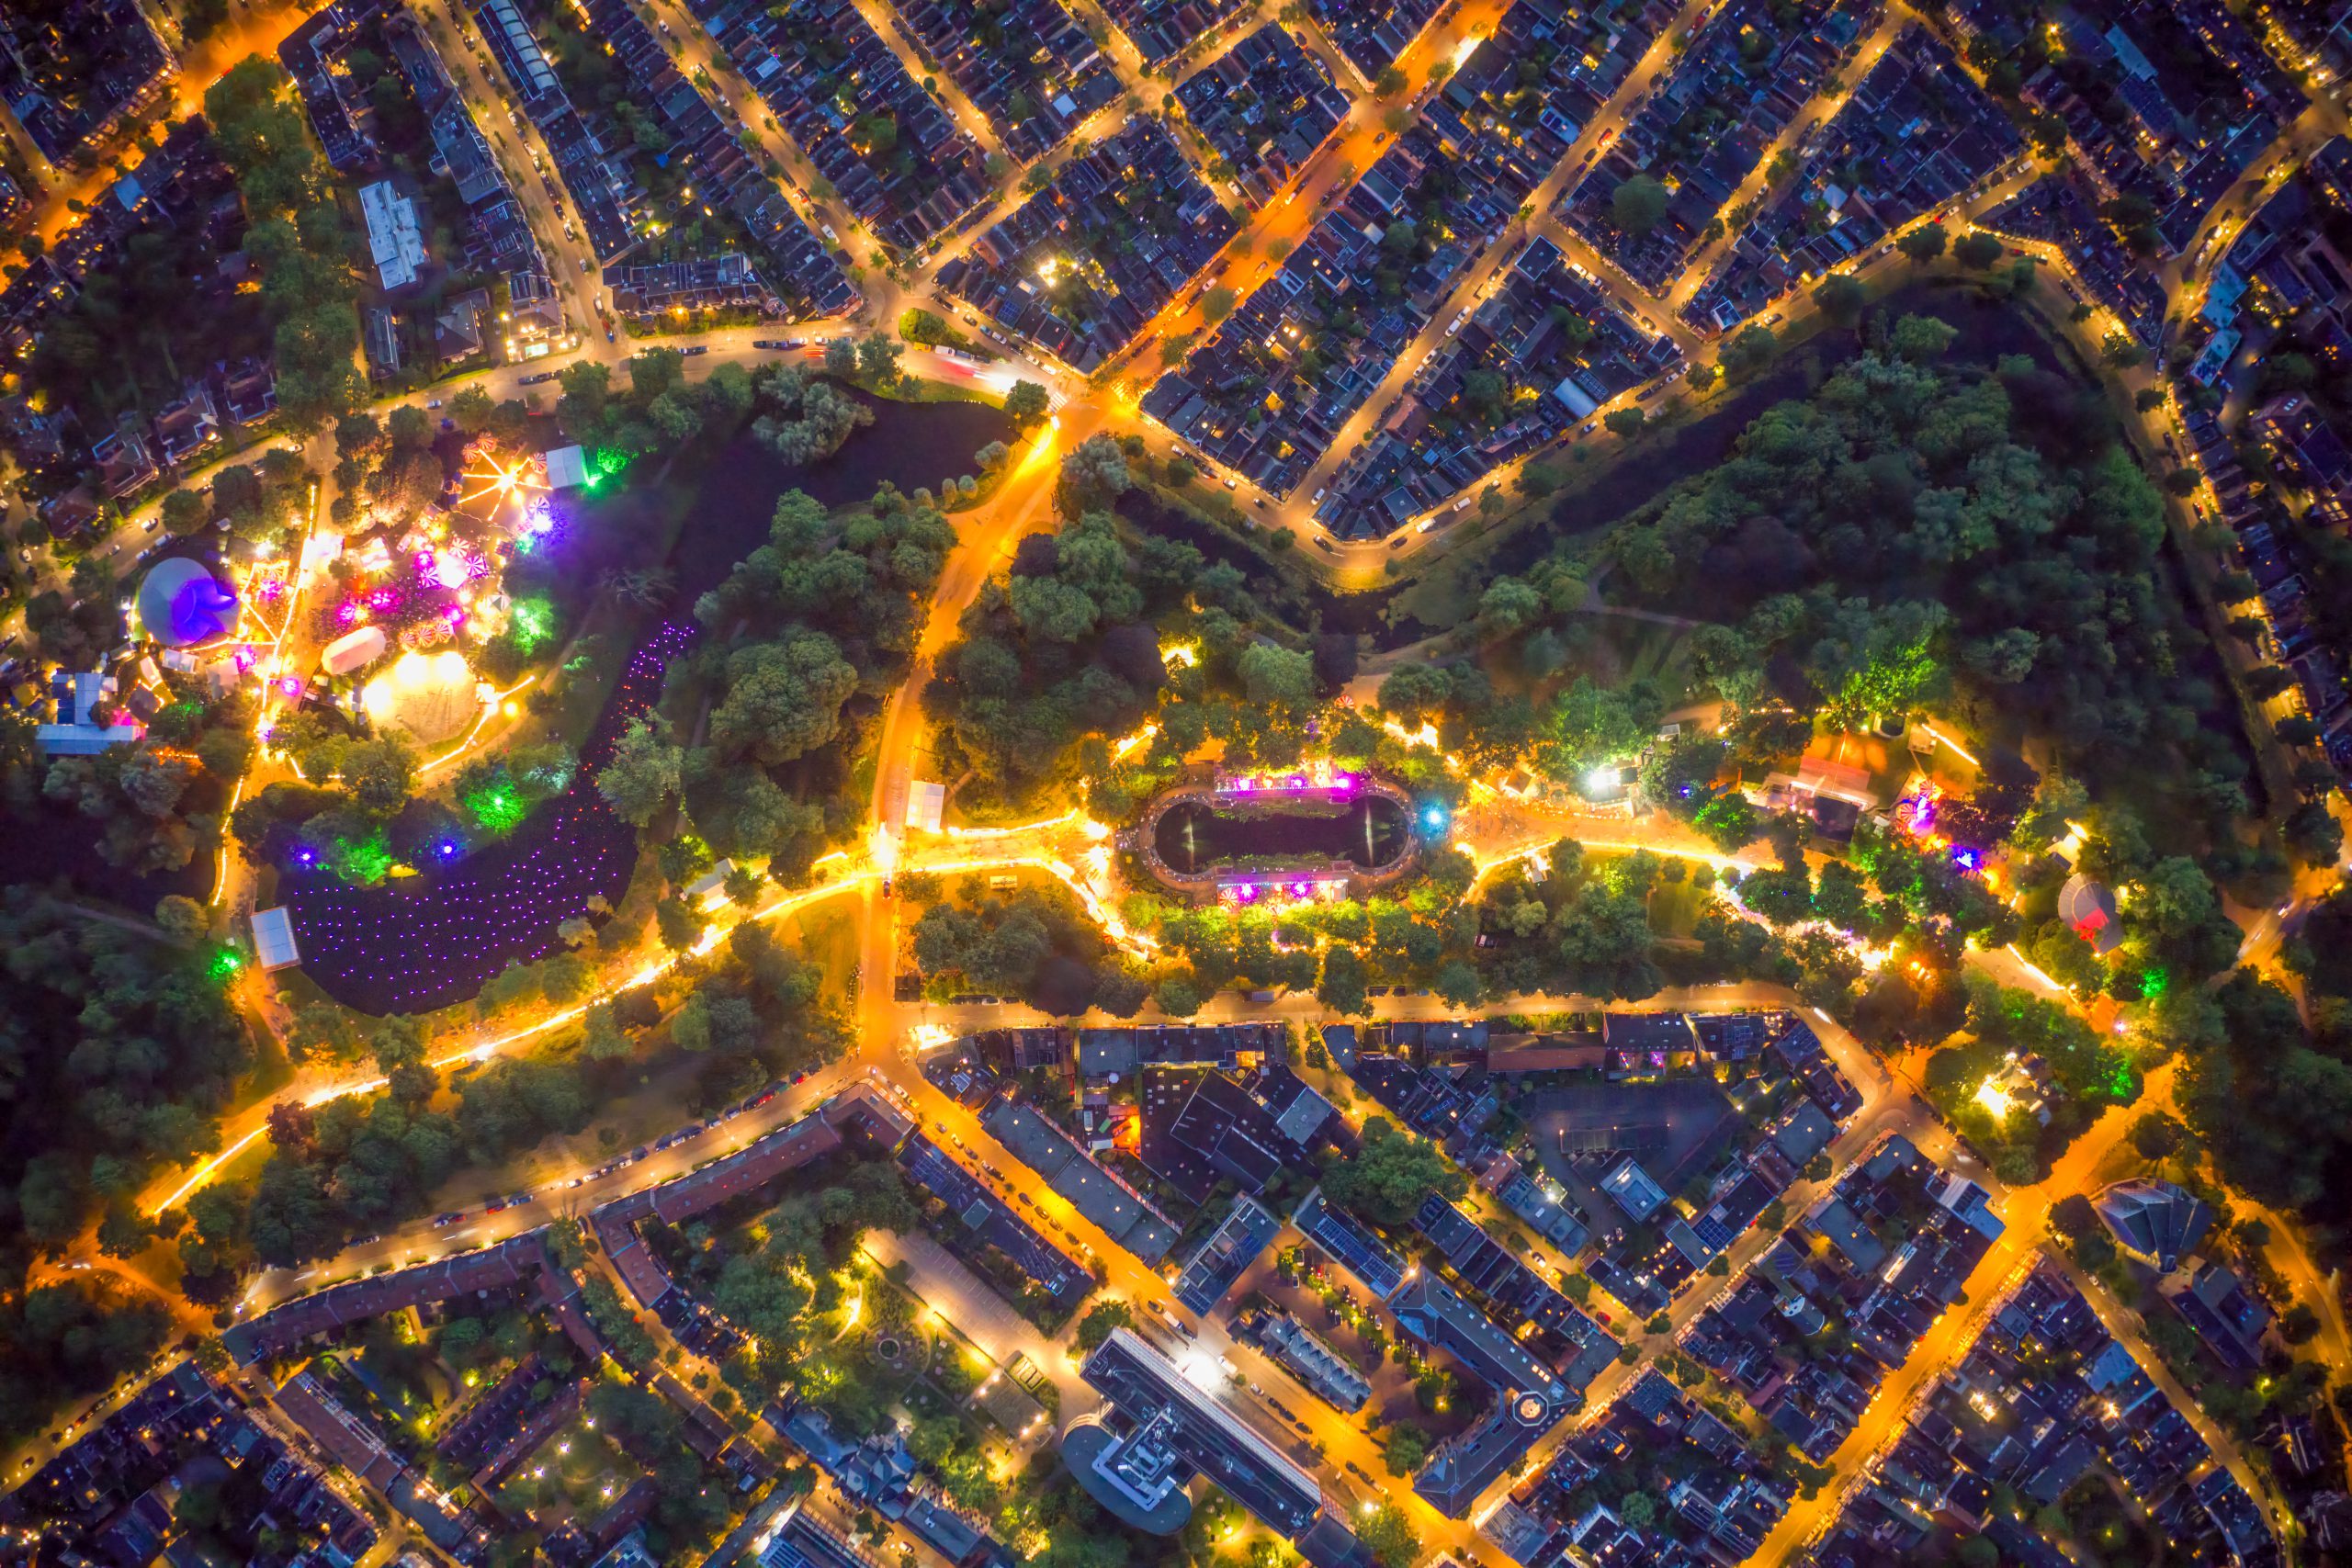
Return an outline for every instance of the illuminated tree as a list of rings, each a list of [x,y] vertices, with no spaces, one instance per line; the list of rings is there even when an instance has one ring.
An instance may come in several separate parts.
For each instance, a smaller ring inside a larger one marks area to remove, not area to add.
[[[1611,195],[1611,218],[1618,228],[1637,238],[1649,234],[1665,218],[1670,197],[1663,184],[1646,174],[1637,174],[1622,182]]]
[[[1050,394],[1043,385],[1026,380],[1016,380],[1005,397],[1004,411],[1012,420],[1017,431],[1025,431],[1045,419],[1051,411]]]
[[[643,829],[678,793],[684,753],[656,724],[640,718],[631,722],[615,744],[611,758],[595,777],[596,788],[618,816],[632,826]]]

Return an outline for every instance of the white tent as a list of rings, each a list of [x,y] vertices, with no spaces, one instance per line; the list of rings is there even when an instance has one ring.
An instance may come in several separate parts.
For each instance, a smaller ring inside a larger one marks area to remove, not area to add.
[[[367,626],[345,635],[329,645],[322,652],[321,664],[330,674],[343,675],[363,668],[383,655],[388,646],[386,636],[379,626]]]
[[[297,965],[301,962],[299,947],[292,931],[288,908],[281,906],[254,912],[252,920],[252,928],[261,967],[266,972]]]
[[[548,450],[545,455],[545,464],[549,490],[559,491],[582,485],[586,478],[585,461],[582,447],[575,444]]]
[[[944,786],[936,783],[915,781],[910,784],[904,826],[932,832],[940,832],[944,796]]]

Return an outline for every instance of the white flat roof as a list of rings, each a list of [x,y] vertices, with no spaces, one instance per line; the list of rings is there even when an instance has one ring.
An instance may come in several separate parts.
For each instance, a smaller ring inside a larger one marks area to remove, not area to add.
[[[260,964],[266,972],[300,964],[300,953],[291,926],[288,908],[281,906],[254,912],[251,922]]]
[[[904,826],[933,832],[940,831],[944,808],[944,790],[941,784],[915,780],[910,786]]]
[[[581,446],[575,444],[548,450],[544,458],[549,489],[558,491],[583,484],[586,475],[584,457]]]
[[[373,261],[379,271],[381,287],[388,290],[398,289],[414,282],[427,256],[413,201],[399,194],[390,181],[383,180],[362,188],[360,196]]]

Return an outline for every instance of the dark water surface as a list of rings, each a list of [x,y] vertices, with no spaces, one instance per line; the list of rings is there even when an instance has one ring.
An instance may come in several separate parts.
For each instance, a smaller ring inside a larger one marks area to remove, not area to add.
[[[1408,837],[1402,807],[1384,795],[1366,795],[1330,812],[1306,807],[1278,810],[1261,807],[1246,814],[1214,809],[1206,804],[1186,800],[1161,814],[1154,829],[1154,847],[1162,862],[1171,869],[1189,874],[1220,863],[1256,860],[1311,861],[1345,860],[1369,871],[1390,863],[1401,853]]]

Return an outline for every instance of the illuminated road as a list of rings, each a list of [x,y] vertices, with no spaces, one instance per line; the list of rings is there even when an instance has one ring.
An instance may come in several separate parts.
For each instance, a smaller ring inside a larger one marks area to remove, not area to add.
[[[1092,433],[1137,428],[1131,387],[1095,388],[1027,355],[1015,355],[991,369],[998,378],[1020,375],[1052,388],[1063,400],[1058,424],[1017,456],[1013,471],[991,501],[956,518],[958,541],[944,570],[907,680],[888,705],[878,744],[869,841],[827,886],[773,902],[760,916],[772,919],[822,898],[854,898],[859,920],[859,1055],[779,1097],[770,1107],[599,1178],[582,1171],[550,1178],[526,1203],[438,1232],[422,1221],[301,1272],[261,1275],[242,1306],[250,1313],[339,1278],[491,1242],[560,1214],[579,1213],[595,1203],[674,1176],[803,1110],[823,1092],[857,1073],[879,1073],[903,1092],[930,1122],[962,1139],[984,1166],[1020,1170],[970,1117],[923,1081],[901,1051],[918,1024],[961,1028],[1017,1019],[1017,1009],[898,1004],[890,997],[898,953],[897,903],[881,893],[881,878],[894,869],[983,863],[993,858],[1055,859],[1075,864],[1087,841],[1082,833],[1056,831],[997,843],[929,839],[910,843],[901,828],[908,785],[918,774],[925,740],[917,696],[935,658],[952,638],[958,618],[1023,533],[1050,525],[1059,456]],[[1919,1393],[1963,1353],[1997,1289],[2046,1237],[2049,1203],[2060,1195],[2086,1190],[2089,1179],[2133,1120],[2149,1109],[2171,1105],[2174,1068],[2150,1074],[2145,1099],[2131,1111],[2111,1111],[2078,1140],[2046,1182],[2004,1193],[1986,1171],[1969,1166],[1926,1105],[1887,1076],[1844,1032],[1819,1020],[1822,1037],[1866,1098],[1865,1107],[1836,1147],[1839,1166],[1887,1131],[1901,1131],[1937,1158],[1955,1161],[1997,1194],[2009,1229],[1969,1282],[1968,1299],[1940,1320],[1885,1386],[1833,1461],[1838,1480],[1812,1503],[1795,1505],[1757,1561],[1783,1562],[1828,1522],[1862,1466],[1896,1431]],[[1283,193],[1253,219],[1245,234],[1148,328],[1123,364],[1152,366],[1161,342],[1201,326],[1200,297],[1218,285],[1242,291],[1262,280],[1275,264],[1269,251],[1303,236],[1332,198],[1393,140],[1380,123],[1387,108],[1362,94],[1347,124]],[[518,130],[508,113],[503,81],[478,51],[470,25],[450,0],[426,11],[435,39],[486,132],[492,134],[543,246],[562,271],[578,316],[584,245],[566,239],[529,162],[534,132]],[[1399,1501],[1428,1547],[1497,1564],[1500,1558],[1463,1524],[1442,1519],[1387,1476],[1371,1439],[1361,1428],[1303,1393],[1287,1402],[1305,1414],[1305,1435],[1261,1409],[1256,1419],[1298,1452],[1302,1435],[1321,1450],[1320,1472],[1337,1493],[1354,1496],[1374,1489]],[[1672,826],[1533,809],[1519,831],[1501,827],[1506,813],[1497,806],[1492,833],[1473,845],[1482,859],[1496,862],[1569,830],[1597,847],[1642,845],[1668,852],[1693,852],[1697,842]],[[922,303],[944,314],[961,313],[928,290],[935,267],[1018,199],[1018,187],[1009,179],[996,206],[966,224],[921,264],[892,274],[870,267],[863,278],[868,318],[890,322],[902,304]],[[2322,1314],[2321,1349],[2335,1379],[2344,1376],[2352,1348],[2333,1278],[2320,1276],[2291,1222],[2272,1214],[2272,1259],[2296,1291]],[[1176,1310],[1163,1280],[1102,1235],[1057,1197],[1025,1182],[1020,1189],[1044,1203],[1044,1223],[1100,1258],[1109,1272],[1109,1293]],[[179,89],[183,104],[193,107],[211,75],[249,51],[271,49],[294,24],[291,9],[274,8],[248,15],[194,58]],[[480,384],[497,396],[537,396],[543,403],[556,393],[552,382],[534,391],[520,387],[521,378],[582,359],[620,366],[639,343],[607,344],[592,329],[576,351],[437,386],[410,402],[438,402],[464,385]],[[701,64],[722,87],[718,96],[790,170],[806,171],[807,164],[751,98],[751,115],[740,116],[736,100],[748,93],[697,26],[674,30],[685,65]],[[1615,270],[1559,228],[1548,212],[1552,199],[1575,174],[1574,151],[1547,178],[1539,197],[1537,229],[1556,239],[1691,351],[1699,345],[1657,298],[1638,295]],[[712,352],[685,363],[699,377],[719,363],[759,364],[776,356],[749,346],[755,334],[826,338],[852,331],[854,323],[835,321],[786,328],[772,324],[660,341],[665,346],[707,345]],[[1416,85],[1426,81],[1430,65],[1459,54],[1502,13],[1503,0],[1469,0],[1413,47],[1402,63]],[[261,1137],[266,1106],[254,1103],[220,1122],[224,1156],[158,1180],[141,1199],[149,1213],[180,1202],[234,1154]],[[577,1018],[574,1009],[529,1024],[435,1040],[436,1059],[446,1066],[529,1044]],[[2243,192],[2251,193],[2342,125],[2341,110],[2319,104],[2250,173]],[[1679,19],[1577,144],[1584,149],[1630,117],[1667,59],[1666,44],[1685,23]],[[1293,996],[1261,1005],[1228,991],[1211,998],[1203,1020],[1279,1017],[1311,1024],[1324,1015],[1311,997]],[[1713,1008],[1791,1005],[1792,998],[1770,987],[1747,986],[1662,994],[1644,1005]],[[271,1099],[296,1098],[312,1102],[376,1087],[370,1070],[308,1069]],[[1482,289],[1523,231],[1515,229],[1488,248],[1432,321],[1433,331]],[[875,259],[870,240],[838,203],[812,198],[805,173],[786,183],[805,215],[865,244],[866,260]],[[1280,1388],[1274,1370],[1248,1348],[1229,1345],[1216,1324],[1202,1324],[1200,1345],[1233,1359],[1251,1380]],[[1427,332],[1391,369],[1389,385],[1365,405],[1353,434],[1440,342]],[[1953,209],[1951,216],[1964,221],[2021,189],[2038,172],[2029,166]],[[2292,914],[2260,916],[2247,936],[2248,962],[2267,962]],[[1451,1011],[1431,997],[1385,997],[1372,1010],[1381,1017],[1441,1017]],[[2093,1292],[2093,1299],[2154,1376],[2162,1365],[2111,1302]],[[2206,1423],[2201,1412],[2184,1403],[2183,1407],[2250,1489],[2264,1496],[2241,1454]],[[1705,1279],[1668,1312],[1677,1330],[1738,1275],[1727,1280]],[[1972,958],[2011,984],[2034,984],[2040,976],[2010,953],[1972,954]],[[910,350],[909,368],[942,378],[971,376],[970,367]],[[1140,75],[1124,39],[1114,38],[1111,52],[1133,91],[1158,85]],[[1787,299],[1783,334],[1812,315],[1808,286]],[[1864,276],[1907,264],[1894,256],[1890,239],[1857,269]],[[140,514],[128,521],[110,547],[118,551],[148,543]],[[2220,240],[2244,221],[2226,201],[2209,225],[2208,239]],[[1596,1409],[1631,1373],[1612,1367],[1591,1391]],[[1668,292],[1668,300],[1684,299],[1711,258],[1702,257]],[[1744,1265],[1772,1238],[1753,1233],[1741,1239],[1733,1260]],[[1845,74],[1857,81],[1887,39],[1883,28],[1866,44],[1863,60]],[[46,233],[63,219],[66,192],[59,190],[41,219]],[[1269,511],[1268,522],[1306,526],[1296,504]],[[1377,1488],[1361,1488],[1344,1477],[1350,1463],[1379,1480]],[[1332,60],[1329,41],[1312,26],[1302,29],[1311,49]],[[1589,998],[1524,998],[1526,1005],[1595,1006]],[[662,955],[642,956],[631,980],[672,962]],[[313,468],[325,470],[333,456],[314,441],[308,451]],[[1115,104],[1098,119],[1114,130],[1125,110]],[[44,1271],[49,1278],[78,1271],[75,1263],[62,1262]],[[1805,120],[1819,123],[1830,100],[1818,100]],[[1735,201],[1755,194],[1758,175],[1753,174]],[[1206,52],[1228,46],[1238,29],[1215,40]],[[2193,258],[2220,247],[2199,243],[2189,250]],[[102,1263],[97,1268],[128,1279],[128,1272]],[[1389,558],[1381,540],[1374,559]],[[1359,87],[1344,72],[1335,79]],[[1612,1329],[1631,1328],[1620,1315]],[[1068,157],[1068,146],[1048,156]]]

